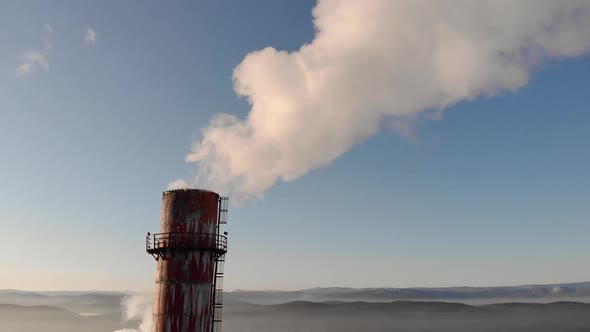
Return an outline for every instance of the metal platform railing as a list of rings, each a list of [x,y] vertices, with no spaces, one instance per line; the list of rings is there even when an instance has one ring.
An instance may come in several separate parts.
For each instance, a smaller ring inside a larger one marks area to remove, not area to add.
[[[171,249],[202,250],[209,250],[221,253],[227,252],[227,238],[226,236],[213,233],[198,233],[176,232],[170,232],[168,233],[157,233],[146,236],[146,251],[151,254],[155,254],[159,251]]]

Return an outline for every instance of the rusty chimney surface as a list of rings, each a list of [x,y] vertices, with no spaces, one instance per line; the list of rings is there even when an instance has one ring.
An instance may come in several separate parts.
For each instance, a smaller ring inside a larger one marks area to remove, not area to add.
[[[227,245],[227,238],[220,234],[220,225],[225,223],[225,217],[227,210],[227,199],[211,191],[195,189],[180,189],[163,192],[160,232],[156,234],[148,234],[146,241],[146,250],[156,258],[157,262],[153,310],[154,332],[205,332],[218,331],[221,323],[221,305],[223,266]]]

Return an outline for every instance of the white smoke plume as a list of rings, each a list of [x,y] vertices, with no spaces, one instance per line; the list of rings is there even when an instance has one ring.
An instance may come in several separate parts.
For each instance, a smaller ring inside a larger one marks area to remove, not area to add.
[[[123,311],[123,322],[127,322],[133,320],[140,320],[140,323],[137,329],[122,329],[113,332],[152,332],[152,297],[143,295],[133,295],[124,298],[121,304]]]
[[[384,121],[392,121],[403,136],[413,136],[410,125],[418,119],[440,114],[443,109],[462,100],[470,100],[480,96],[493,96],[505,91],[516,91],[526,84],[535,65],[546,59],[582,56],[590,50],[590,0],[478,0],[319,0],[313,11],[316,33],[312,42],[293,52],[280,51],[270,47],[248,54],[233,72],[234,90],[251,104],[251,110],[244,120],[229,114],[218,114],[203,131],[201,140],[195,143],[186,160],[197,164],[196,176],[187,185],[201,186],[239,197],[259,197],[278,180],[291,181],[310,171],[327,165],[357,144],[377,133]]]

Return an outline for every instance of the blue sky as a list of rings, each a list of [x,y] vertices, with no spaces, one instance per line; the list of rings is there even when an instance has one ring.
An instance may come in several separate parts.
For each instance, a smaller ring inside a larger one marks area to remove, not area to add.
[[[314,1],[269,1],[232,1],[165,3],[130,1],[74,2],[17,1],[5,3],[0,14],[0,153],[1,157],[0,226],[3,231],[0,288],[49,289],[152,290],[156,262],[144,252],[144,233],[158,229],[162,189],[172,180],[189,176],[195,167],[183,161],[193,141],[215,113],[224,112],[243,118],[250,109],[245,100],[237,98],[232,88],[231,73],[247,53],[270,46],[291,52],[314,38],[311,13]],[[280,182],[266,192],[263,199],[232,207],[229,216],[230,249],[226,266],[226,289],[296,289],[319,286],[388,287],[523,284],[590,280],[589,207],[590,188],[588,136],[590,120],[587,78],[590,73],[590,57],[550,60],[535,68],[528,84],[515,92],[461,102],[447,109],[441,120],[424,120],[415,124],[416,141],[405,140],[384,125],[382,130],[324,168],[315,170],[292,182]],[[46,56],[48,71],[38,64],[28,75],[17,75],[25,53],[37,50]],[[95,43],[85,43],[86,26],[96,31]]]

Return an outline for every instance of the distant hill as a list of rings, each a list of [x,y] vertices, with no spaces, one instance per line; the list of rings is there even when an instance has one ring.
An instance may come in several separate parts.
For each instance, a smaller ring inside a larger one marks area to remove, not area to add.
[[[0,314],[5,313],[24,313],[28,314],[39,313],[48,313],[52,315],[78,316],[80,315],[74,313],[62,308],[51,306],[44,306],[40,305],[36,306],[23,306],[12,304],[0,304]]]
[[[453,302],[408,300],[396,301],[384,301],[381,296],[377,302],[350,300],[343,301],[331,299],[325,302],[298,301],[269,305],[256,304],[226,298],[223,313],[223,331],[236,332],[304,331],[309,332],[350,332],[354,331],[377,332],[393,331],[416,332],[479,332],[508,331],[523,332],[590,331],[590,304],[574,302],[528,303],[514,301],[484,305],[471,305]],[[34,305],[0,304],[0,330],[14,332],[110,332],[127,328],[137,328],[139,321],[122,322],[120,301],[126,294],[39,294],[16,291],[2,291],[0,295],[0,303],[7,298],[19,299],[24,302],[38,302]],[[260,292],[233,291],[226,295],[250,295],[254,293],[260,298],[282,299],[286,293],[290,296],[333,297],[349,297],[370,294],[389,296],[393,294],[425,294],[423,292],[437,292],[447,294],[492,294],[496,289],[501,294],[506,294],[506,289],[514,289],[515,294],[529,294],[551,302],[552,294],[578,292],[587,285],[568,284],[564,285],[536,285],[530,286],[482,288],[400,289],[378,288],[374,289],[330,288],[312,289],[295,292],[264,291]],[[49,302],[64,303],[67,307],[44,304]],[[94,313],[90,317],[81,313]]]
[[[329,312],[355,312],[357,313],[368,312],[388,314],[398,314],[406,312],[437,313],[490,313],[504,311],[506,312],[518,310],[537,311],[557,311],[580,310],[590,313],[590,303],[570,302],[532,303],[514,302],[475,306],[458,303],[427,301],[403,301],[381,302],[317,302],[296,301],[287,303],[272,305],[261,305],[235,302],[227,304],[227,311],[233,313],[247,312],[250,313],[257,312],[274,313],[299,313],[312,312],[316,313]]]
[[[100,292],[96,293],[92,292],[85,293],[81,292],[30,292],[14,290],[0,290],[0,303],[20,305],[23,306],[50,306],[64,308],[73,312],[78,313],[107,314],[120,311],[121,300],[127,295],[122,293],[106,292]]]
[[[240,290],[227,293],[225,298],[234,301],[241,301],[264,304],[272,304],[296,301],[312,301],[316,302],[333,301],[377,301],[408,300],[434,300],[464,302],[468,301],[487,300],[491,302],[498,300],[505,302],[512,299],[525,300],[543,300],[547,302],[555,301],[559,299],[579,299],[583,301],[590,300],[590,282],[582,282],[578,283],[492,287],[459,287],[437,288],[364,288],[360,289],[348,288],[315,288],[298,291],[246,291]]]
[[[590,303],[558,302],[545,304],[511,303],[477,306],[466,305],[459,303],[407,301],[379,302],[314,302],[298,301],[276,305],[260,305],[234,302],[228,304],[224,310],[223,330],[234,332],[263,331],[351,332],[356,331],[453,332],[479,332],[506,331],[525,332],[590,331]]]
[[[590,302],[590,282],[575,283],[490,287],[457,287],[435,288],[355,288],[337,287],[313,288],[296,291],[280,291],[270,290],[256,291],[238,290],[224,293],[224,301],[245,302],[261,304],[277,304],[296,301],[305,301],[316,302],[337,301],[352,302],[356,301],[375,302],[406,301],[436,301],[457,302],[473,304],[482,304],[502,302],[551,302],[568,300],[580,302]],[[31,292],[15,290],[0,290],[0,303],[10,303],[20,305],[45,305],[62,307],[75,312],[92,312],[98,314],[110,313],[119,309],[121,301],[129,293],[121,292]]]

